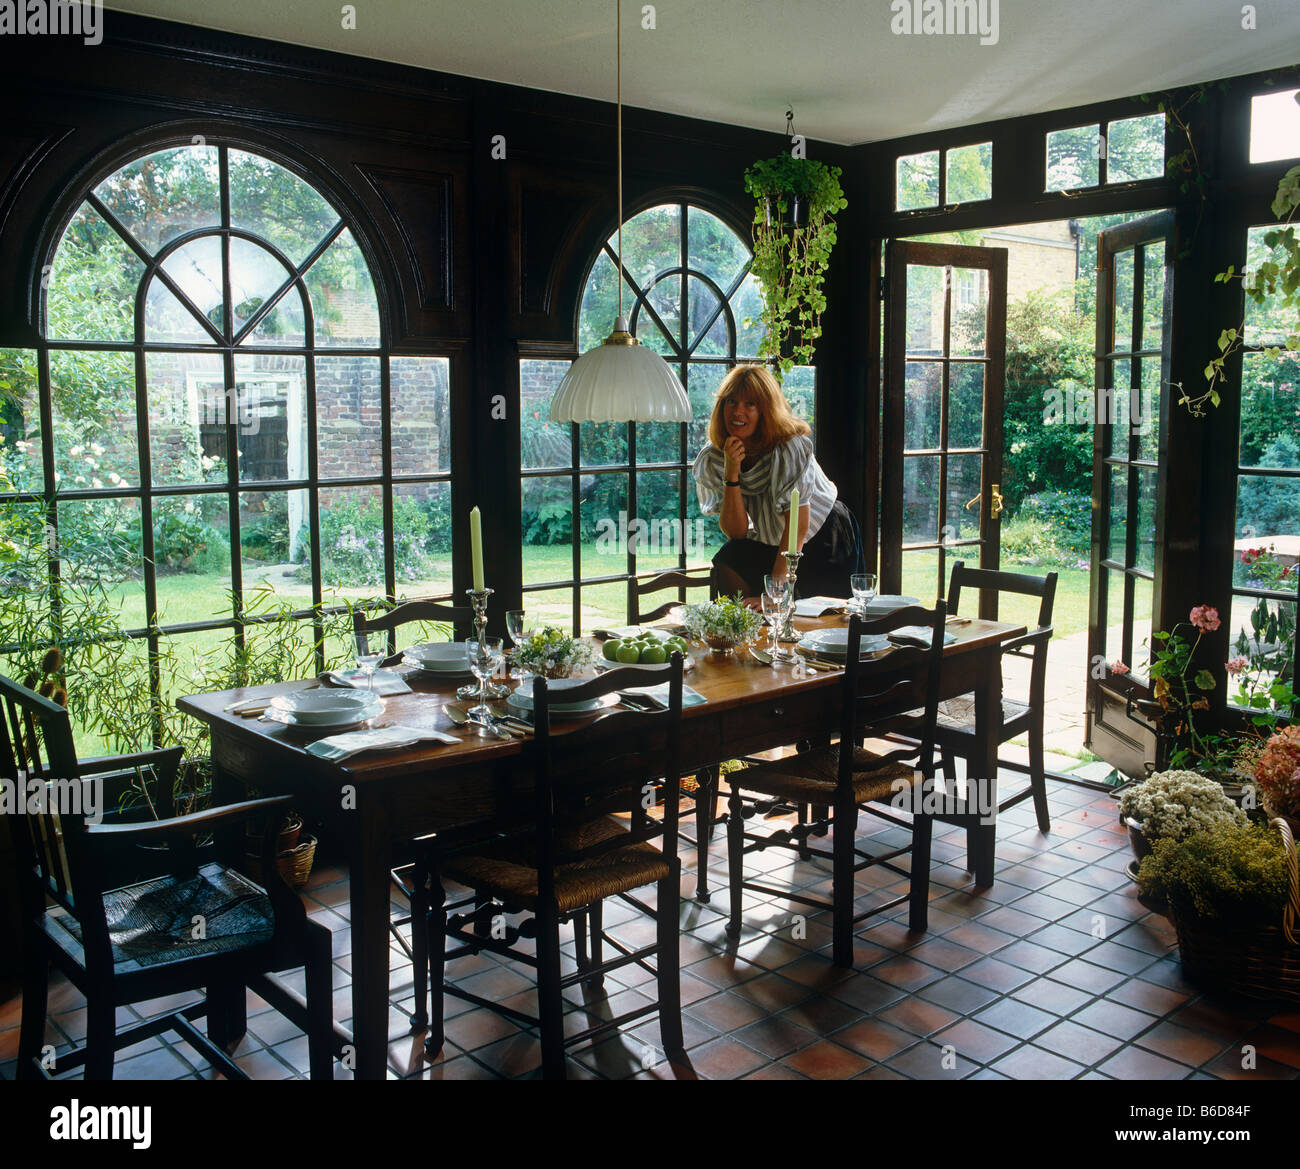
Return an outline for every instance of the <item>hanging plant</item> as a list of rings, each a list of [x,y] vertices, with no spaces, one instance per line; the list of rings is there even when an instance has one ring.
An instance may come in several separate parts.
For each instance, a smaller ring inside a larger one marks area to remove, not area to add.
[[[847,206],[839,180],[841,168],[787,154],[754,163],[745,173],[745,190],[755,197],[752,272],[763,290],[764,308],[757,322],[765,330],[758,355],[773,362],[779,379],[795,364],[808,364],[821,333],[820,318],[827,304],[822,288],[831,253],[837,238],[833,215]]]

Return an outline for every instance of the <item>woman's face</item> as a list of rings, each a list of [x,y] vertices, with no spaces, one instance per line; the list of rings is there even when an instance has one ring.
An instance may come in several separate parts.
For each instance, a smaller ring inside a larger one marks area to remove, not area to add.
[[[726,399],[723,404],[723,419],[728,435],[750,441],[755,437],[761,418],[761,411],[756,401],[751,397],[739,392]]]

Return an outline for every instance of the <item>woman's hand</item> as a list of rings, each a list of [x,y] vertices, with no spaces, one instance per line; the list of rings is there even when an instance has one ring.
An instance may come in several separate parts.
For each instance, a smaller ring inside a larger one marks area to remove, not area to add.
[[[743,440],[735,436],[731,436],[726,439],[723,447],[724,461],[724,480],[733,481],[739,478],[740,471],[746,452]]]
[[[743,604],[752,610],[758,612],[762,611],[761,597],[756,596],[742,597]]]

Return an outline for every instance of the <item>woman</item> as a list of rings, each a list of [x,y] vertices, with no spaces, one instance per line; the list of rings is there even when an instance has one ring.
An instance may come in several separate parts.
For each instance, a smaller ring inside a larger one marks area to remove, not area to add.
[[[790,492],[799,489],[796,548],[804,553],[797,571],[796,596],[850,596],[849,578],[858,564],[857,524],[814,458],[809,425],[794,417],[775,377],[760,365],[743,365],[731,370],[718,389],[708,429],[709,444],[697,455],[693,468],[702,513],[719,515],[719,524],[728,541],[713,559],[714,582],[721,593],[733,595],[738,591],[756,606],[767,574],[783,580],[788,574],[784,552],[788,546]]]

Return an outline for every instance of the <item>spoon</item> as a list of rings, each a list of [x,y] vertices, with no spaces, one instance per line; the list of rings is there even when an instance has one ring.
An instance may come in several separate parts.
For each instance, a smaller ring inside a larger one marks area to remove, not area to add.
[[[507,740],[512,740],[523,735],[498,725],[476,718],[470,718],[467,713],[456,707],[450,706],[444,706],[444,713],[453,724],[459,727],[464,727],[470,725],[486,729],[498,739]]]
[[[768,666],[773,666],[774,662],[770,654],[766,651],[751,647],[750,652],[751,656],[761,664]]]

